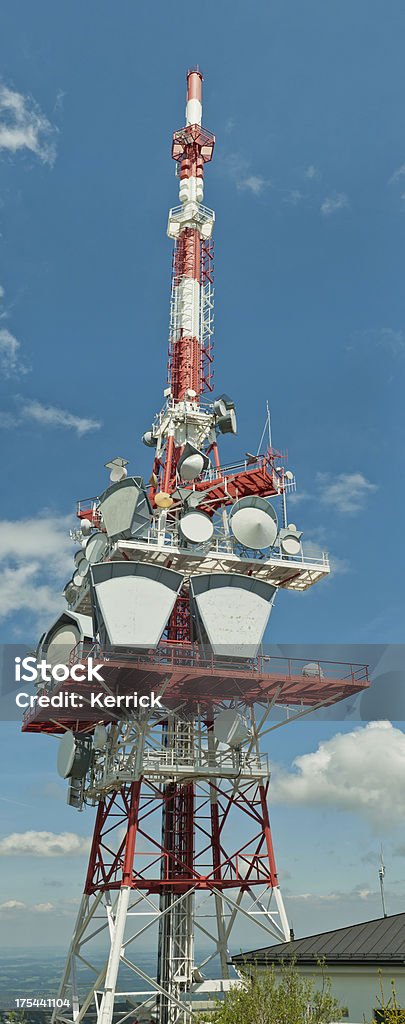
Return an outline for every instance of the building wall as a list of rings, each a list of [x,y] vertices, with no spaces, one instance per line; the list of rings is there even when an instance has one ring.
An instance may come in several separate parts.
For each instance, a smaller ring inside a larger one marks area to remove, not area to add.
[[[360,967],[339,967],[331,968],[326,965],[326,974],[331,980],[332,993],[342,1006],[347,1006],[350,1016],[341,1019],[348,1024],[364,1024],[364,1018],[367,1024],[373,1020],[373,1010],[379,1007],[378,997],[380,990],[378,968]],[[405,966],[391,970],[383,968],[382,975],[384,994],[387,1001],[391,991],[391,979],[394,979],[397,997],[400,1006],[405,1009]],[[317,973],[315,968],[299,968],[300,973],[308,977],[316,978]]]

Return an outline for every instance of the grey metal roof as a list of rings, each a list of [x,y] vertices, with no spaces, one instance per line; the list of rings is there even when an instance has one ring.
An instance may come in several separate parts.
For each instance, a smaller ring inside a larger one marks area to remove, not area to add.
[[[238,963],[276,964],[281,960],[295,959],[298,964],[312,964],[323,957],[329,965],[338,964],[405,964],[405,912],[395,915],[337,929],[303,938],[281,943],[240,954],[232,958],[233,962]]]

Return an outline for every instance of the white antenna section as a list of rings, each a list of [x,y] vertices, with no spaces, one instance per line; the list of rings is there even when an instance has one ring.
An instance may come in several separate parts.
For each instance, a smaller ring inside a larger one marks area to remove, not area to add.
[[[380,863],[379,872],[380,887],[382,903],[383,915],[385,919],[388,916],[386,908],[384,887],[385,871],[385,866],[383,858],[383,850],[381,845]]]
[[[271,418],[269,404],[267,399],[266,402],[266,418],[264,426],[257,450],[256,457],[258,457],[260,453],[264,438],[267,430],[268,438],[268,445],[271,450],[272,446],[271,423]]]

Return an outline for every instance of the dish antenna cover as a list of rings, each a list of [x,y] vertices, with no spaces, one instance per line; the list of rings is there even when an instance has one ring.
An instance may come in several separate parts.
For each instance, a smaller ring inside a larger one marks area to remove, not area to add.
[[[110,480],[113,482],[119,482],[127,477],[127,470],[125,468],[129,461],[117,456],[116,458],[105,464],[105,468],[109,468],[111,470],[110,475]]]
[[[279,536],[280,546],[284,554],[292,556],[299,554],[301,547],[301,540],[303,533],[297,530],[294,524],[290,524],[287,528],[284,528],[279,531]]]
[[[197,478],[209,465],[209,458],[202,452],[189,442],[186,442],[177,465],[178,472],[182,480],[187,481],[191,481]]]
[[[251,737],[252,731],[247,721],[237,709],[233,708],[229,708],[217,715],[214,721],[214,735],[216,740],[220,743],[224,743],[231,747],[238,747],[245,741]]]
[[[147,535],[150,525],[152,511],[148,497],[143,485],[143,480],[139,477],[131,477],[112,485],[101,495],[99,508],[108,537],[113,540],[121,538],[142,538]]]
[[[91,573],[95,632],[99,632],[101,645],[111,645],[115,647],[154,648],[159,642],[175,603],[176,598],[184,579],[183,575],[172,570],[144,563],[130,562],[108,562],[92,566]]]
[[[324,673],[318,662],[310,662],[305,665],[302,670],[302,675],[307,678],[324,678]]]
[[[97,531],[87,541],[85,549],[85,555],[86,559],[90,565],[98,562],[102,560],[108,548],[108,539],[104,533]]]
[[[179,524],[179,528],[182,539],[188,543],[195,544],[203,544],[209,542],[212,538],[214,531],[212,520],[204,513],[198,511],[192,510],[181,517]]]
[[[91,617],[71,611],[66,611],[61,614],[45,634],[37,651],[37,658],[45,657],[50,664],[67,663],[73,648],[83,641],[91,641],[93,637],[93,626]]]
[[[190,577],[190,586],[193,613],[202,644],[208,642],[215,655],[238,658],[252,658],[256,656],[269,618],[276,589],[273,585],[238,574],[226,574],[218,573]]]
[[[93,524],[91,520],[85,518],[81,520],[81,531],[84,537],[88,537],[93,529]]]
[[[90,748],[83,741],[77,740],[72,732],[68,729],[64,734],[60,741],[58,750],[57,765],[58,774],[63,778],[69,778],[82,779],[86,774],[90,761]]]
[[[230,518],[230,526],[235,539],[241,544],[246,547],[258,550],[273,546],[276,539],[278,529],[277,516],[273,507],[265,498],[248,496],[237,501],[231,509]]]

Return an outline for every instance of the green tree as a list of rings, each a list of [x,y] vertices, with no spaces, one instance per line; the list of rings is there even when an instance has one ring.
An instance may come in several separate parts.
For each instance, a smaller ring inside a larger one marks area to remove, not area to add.
[[[277,974],[272,966],[268,969],[246,968],[243,972],[243,987],[232,988],[225,998],[205,1020],[214,1024],[274,1024],[328,1024],[339,1019],[342,1009],[331,994],[330,981],[326,976],[324,962],[319,962],[318,967],[321,977],[321,986],[313,979],[304,977],[298,972],[295,962],[282,963]]]

